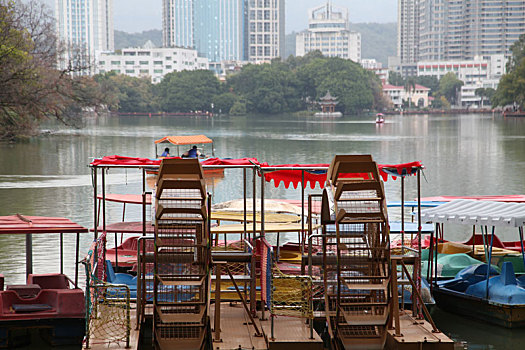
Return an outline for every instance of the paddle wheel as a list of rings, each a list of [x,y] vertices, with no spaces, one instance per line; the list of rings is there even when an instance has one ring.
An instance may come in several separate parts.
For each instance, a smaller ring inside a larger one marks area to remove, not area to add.
[[[323,193],[322,218],[325,236],[323,245],[325,302],[326,315],[330,333],[336,348],[343,349],[353,348],[382,349],[385,343],[387,322],[389,317],[389,305],[391,297],[388,291],[390,278],[388,265],[389,257],[388,242],[389,228],[384,190],[377,166],[370,156],[336,156],[329,167],[327,177],[327,185]]]
[[[208,198],[205,187],[202,168],[197,159],[186,160],[178,159],[166,159],[161,164],[156,185],[155,222],[154,307],[154,337],[156,347],[162,349],[200,349],[204,347],[206,333],[209,323],[208,310],[210,249],[209,242]]]

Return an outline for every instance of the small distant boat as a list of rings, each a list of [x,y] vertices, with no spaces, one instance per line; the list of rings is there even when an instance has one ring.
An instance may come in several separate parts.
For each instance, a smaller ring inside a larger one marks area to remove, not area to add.
[[[195,157],[202,161],[215,157],[213,140],[204,135],[185,135],[181,136],[167,136],[155,141],[155,157],[161,159],[166,158],[165,152],[159,156],[158,144],[165,145],[169,144],[177,147],[176,152],[169,151],[167,157],[172,157],[193,158],[189,154],[192,150],[181,153],[180,146],[195,146],[200,145],[195,152]],[[219,168],[217,169],[208,169],[204,170],[205,177],[212,177],[216,176],[220,177],[224,176],[224,168]],[[205,154],[202,145],[211,144],[210,154]],[[158,171],[157,169],[148,169],[146,172],[151,175],[157,175]]]
[[[384,123],[385,119],[384,121],[384,115],[381,113],[377,113],[376,116],[376,124],[380,124]]]

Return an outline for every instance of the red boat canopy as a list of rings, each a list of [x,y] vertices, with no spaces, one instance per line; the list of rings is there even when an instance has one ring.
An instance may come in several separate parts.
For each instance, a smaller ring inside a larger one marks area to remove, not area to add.
[[[270,165],[267,163],[261,163],[255,158],[228,159],[214,158],[210,158],[201,162],[202,165],[259,165],[265,172],[265,180],[269,182],[273,180],[276,187],[278,187],[282,181],[287,189],[291,182],[295,189],[302,180],[302,170],[273,170],[270,168],[288,168],[292,167],[305,168],[326,168],[315,170],[304,170],[304,176],[305,184],[309,182],[312,189],[318,183],[322,189],[326,181],[326,171],[330,164],[292,164]],[[128,157],[114,155],[112,156],[106,156],[100,159],[96,159],[90,164],[93,166],[116,165],[145,166],[159,166],[162,160],[156,159]],[[417,170],[423,168],[422,162],[417,161],[408,163],[378,165],[379,172],[384,181],[387,181],[389,174],[395,181],[398,176],[407,176],[415,174]]]
[[[116,165],[143,166],[159,166],[162,160],[158,159],[154,159],[133,157],[117,156],[119,155],[113,155],[111,156],[106,156],[100,159],[96,159],[89,165],[93,166]],[[214,158],[210,158],[201,162],[202,165],[254,165],[252,164],[260,165],[256,158],[227,159]],[[180,157],[167,157],[172,158],[181,159]]]
[[[211,139],[204,135],[186,135],[184,136],[167,136],[155,141],[155,144],[164,143],[170,143],[176,145],[202,144],[213,143]]]
[[[385,182],[388,180],[388,175],[391,175],[394,181],[399,176],[407,176],[415,174],[417,170],[423,168],[422,163],[418,161],[414,162],[392,165],[384,165],[378,164],[378,168],[381,176]],[[277,188],[282,180],[286,189],[292,183],[295,189],[302,180],[302,170],[278,170],[266,173],[265,174],[265,180],[269,182],[273,179]],[[317,183],[322,189],[326,181],[326,170],[304,170],[304,176],[305,184],[302,186],[306,187],[306,183],[310,182],[310,187],[314,189]],[[328,168],[329,164],[287,164],[283,165],[271,165],[271,167],[323,167]],[[360,175],[357,173],[356,177]]]
[[[19,214],[8,216],[0,216],[0,234],[30,234],[53,233],[81,233],[88,232],[88,229],[65,218],[55,217],[25,216]]]

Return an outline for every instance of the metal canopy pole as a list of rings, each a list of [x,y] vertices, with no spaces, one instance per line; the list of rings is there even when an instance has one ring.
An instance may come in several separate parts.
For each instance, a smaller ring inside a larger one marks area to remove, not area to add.
[[[98,233],[97,212],[97,168],[95,165],[92,169],[92,173],[94,192],[94,239],[96,240],[98,237]]]
[[[404,180],[405,180],[404,176],[401,176],[401,242],[402,240],[401,246],[402,250],[401,254],[404,255],[404,248],[405,240],[404,241],[405,234],[404,236],[405,231],[404,229],[405,225],[404,218],[404,190],[405,192],[404,185]],[[410,242],[410,246],[412,246],[412,242]]]
[[[246,168],[243,168],[243,209],[244,214],[243,216],[244,220],[243,224],[244,234],[244,238],[247,238],[247,188],[247,175]]]
[[[26,281],[28,276],[28,275],[33,273],[32,266],[32,234],[26,234]]]
[[[255,166],[251,169],[253,169],[253,175],[252,173],[253,178],[252,205],[253,224],[253,228],[252,237],[255,241],[256,233],[256,223],[257,225],[256,216],[256,171],[257,171]]]
[[[261,236],[264,237],[265,237],[264,226],[264,203],[265,183],[264,172],[261,168],[261,207],[260,211],[261,211],[260,215],[261,219]],[[278,249],[280,248],[278,247],[277,247]]]
[[[305,220],[304,215],[304,205],[305,185],[305,177],[304,170],[301,170],[302,175],[301,190],[301,231],[299,234],[299,240],[301,256],[302,257],[304,253],[304,247],[305,239],[303,239],[303,235],[305,235],[304,224]]]
[[[488,264],[487,268],[486,283],[486,298],[488,301],[489,297],[489,281],[491,264],[492,252],[493,244],[495,233],[495,226],[492,226],[492,234],[489,251],[487,264]],[[487,233],[488,235],[488,230]]]

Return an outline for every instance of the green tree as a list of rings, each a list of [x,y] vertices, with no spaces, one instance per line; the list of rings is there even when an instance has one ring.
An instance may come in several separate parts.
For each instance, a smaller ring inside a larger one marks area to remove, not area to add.
[[[389,84],[391,84],[397,86],[404,86],[405,84],[405,80],[400,73],[391,71],[390,70],[388,80]]]
[[[108,106],[111,110],[128,113],[135,112],[147,113],[148,112],[154,112],[158,110],[157,99],[154,94],[153,85],[148,77],[139,78],[127,76],[122,74],[117,74],[114,72],[107,72],[107,73],[96,75],[94,78],[99,85],[99,89],[109,96],[108,102]]]
[[[459,80],[453,72],[449,72],[442,77],[439,82],[439,95],[445,97],[451,105],[455,105],[457,101],[457,97],[459,93],[461,88],[465,84],[460,80]]]
[[[213,100],[214,108],[213,112],[215,113],[228,114],[230,110],[238,99],[236,95],[230,92],[226,92],[221,94],[214,96]]]
[[[339,103],[336,108],[344,113],[356,113],[365,109],[372,109],[375,103],[374,94],[370,84],[371,76],[358,64],[350,60],[346,60],[339,58],[332,57],[330,58],[317,58],[310,61],[309,63],[298,68],[297,75],[301,85],[302,100],[307,100],[318,101],[328,90],[334,96],[338,98]]]
[[[74,78],[70,73],[80,72],[88,67],[86,58],[82,51],[74,48],[67,48],[71,59],[66,62],[63,57],[65,46],[59,43],[54,33],[54,21],[47,8],[36,0],[20,1],[0,0],[0,139],[11,139],[20,136],[30,136],[36,134],[39,122],[44,119],[54,117],[67,124],[74,125],[80,120],[78,116],[85,106],[98,106],[104,96],[98,93],[92,79],[84,77]],[[58,70],[56,66],[59,59],[65,68]]]
[[[512,55],[507,63],[507,73],[512,73],[521,63],[523,58],[525,58],[525,34],[522,34],[516,42],[512,45],[510,49],[511,49]]]
[[[199,110],[204,111],[211,111],[211,107],[215,95],[221,92],[221,88],[220,83],[216,76],[209,70],[195,70],[191,71],[174,72],[167,74],[155,89],[159,97],[160,106],[163,111],[170,112],[187,112]]]
[[[432,95],[434,95],[439,89],[439,80],[434,76],[417,76],[419,77],[415,77],[415,82],[430,89],[431,96]]]
[[[248,112],[276,114],[279,113],[295,111],[304,107],[304,103],[302,102],[299,87],[299,83],[295,74],[287,64],[278,60],[274,60],[270,64],[254,65],[248,65],[243,68],[240,73],[228,78],[228,85],[233,92],[245,98]]]
[[[485,106],[485,102],[488,98],[489,101],[491,101],[496,91],[494,89],[490,88],[477,88],[475,91],[475,95],[481,98],[481,105],[479,106],[483,107]]]
[[[525,35],[521,35],[518,41],[514,43],[511,48],[512,52],[512,56],[507,64],[507,72],[501,79],[498,85],[498,87],[492,99],[492,106],[504,106],[516,103],[521,106],[525,106]]]

